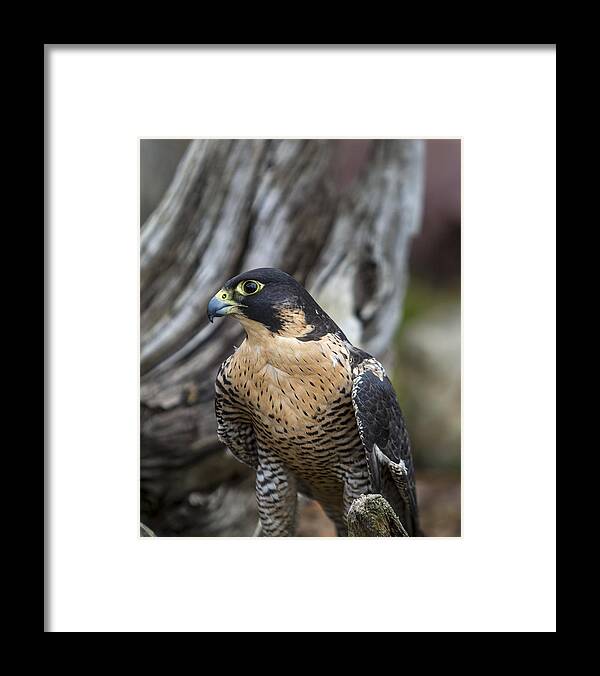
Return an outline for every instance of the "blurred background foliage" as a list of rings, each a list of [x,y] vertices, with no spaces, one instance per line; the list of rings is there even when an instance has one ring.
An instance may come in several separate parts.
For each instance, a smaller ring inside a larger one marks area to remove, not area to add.
[[[405,300],[403,319],[396,334],[397,357],[393,380],[409,426],[418,476],[419,499],[424,529],[430,535],[449,536],[460,535],[461,399],[461,150],[460,140],[431,140],[427,142],[425,200],[422,227],[411,248],[409,283]]]

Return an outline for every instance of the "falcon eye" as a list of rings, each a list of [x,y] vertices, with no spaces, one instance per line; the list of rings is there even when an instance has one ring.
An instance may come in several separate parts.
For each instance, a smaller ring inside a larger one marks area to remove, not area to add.
[[[259,282],[252,280],[249,280],[242,282],[238,285],[237,290],[241,294],[246,296],[255,294],[263,288],[263,285]]]

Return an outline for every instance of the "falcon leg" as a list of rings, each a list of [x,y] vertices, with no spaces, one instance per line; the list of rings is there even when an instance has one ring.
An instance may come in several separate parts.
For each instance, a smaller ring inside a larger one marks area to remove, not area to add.
[[[345,536],[348,536],[347,523],[347,515],[354,501],[364,494],[370,493],[370,481],[368,472],[355,468],[355,471],[347,475],[344,482],[343,497],[344,519]]]
[[[256,491],[260,523],[263,536],[293,536],[295,530],[297,495],[296,481],[287,471],[281,462],[259,458],[259,462],[256,475]]]

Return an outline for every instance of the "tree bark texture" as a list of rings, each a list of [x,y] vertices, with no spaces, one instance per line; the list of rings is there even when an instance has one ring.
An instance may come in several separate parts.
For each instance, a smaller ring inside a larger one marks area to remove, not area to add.
[[[408,534],[397,515],[384,497],[378,494],[362,495],[353,502],[348,512],[348,533],[350,537],[408,537]]]
[[[342,328],[351,342],[391,365],[390,345],[400,319],[407,278],[407,262],[411,239],[419,228],[423,187],[424,144],[414,140],[200,140],[190,143],[163,198],[141,229],[141,492],[142,520],[158,535],[251,535],[256,521],[249,470],[229,456],[217,439],[214,411],[214,381],[217,368],[244,336],[236,321],[207,322],[206,303],[228,278],[255,267],[279,267],[297,278]]]

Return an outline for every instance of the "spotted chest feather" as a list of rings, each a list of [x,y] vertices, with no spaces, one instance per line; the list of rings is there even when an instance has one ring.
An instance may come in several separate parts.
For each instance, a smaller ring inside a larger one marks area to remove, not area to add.
[[[335,336],[329,335],[320,340],[304,342],[291,338],[269,337],[268,350],[262,349],[260,343],[246,340],[224,365],[217,379],[218,385],[227,391],[230,407],[221,414],[242,418],[254,431],[258,447],[280,459],[300,479],[308,484],[316,495],[339,493],[348,470],[363,455],[351,398],[352,386],[351,356],[345,343]]]

